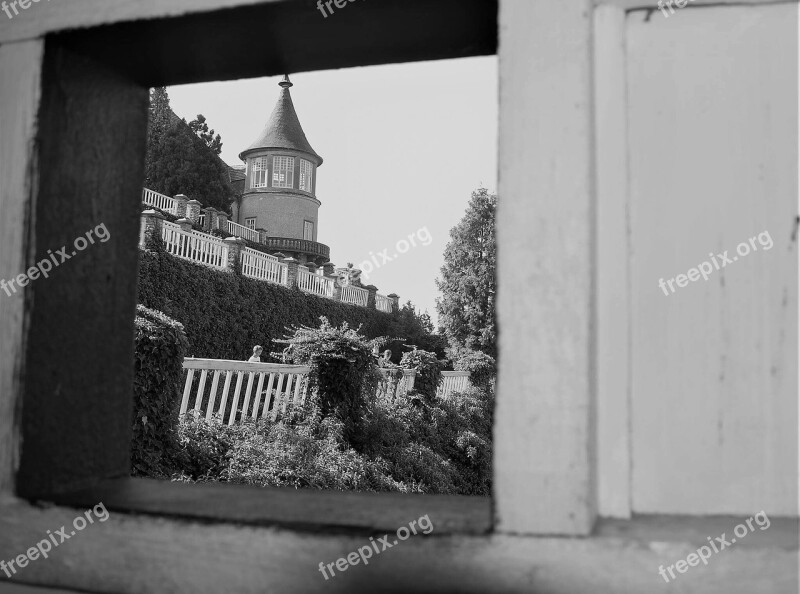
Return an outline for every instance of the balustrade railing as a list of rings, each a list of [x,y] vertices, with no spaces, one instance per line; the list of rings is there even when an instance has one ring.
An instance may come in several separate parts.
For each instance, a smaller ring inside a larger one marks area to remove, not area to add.
[[[244,276],[263,281],[289,286],[289,273],[297,268],[297,276],[293,285],[308,293],[363,307],[371,307],[368,290],[354,285],[346,285],[337,296],[334,277],[311,273],[305,266],[299,265],[296,259],[282,262],[276,257],[244,246],[239,241],[232,244],[208,233],[185,229],[186,225],[173,223],[160,215],[144,212],[140,234],[140,246],[144,247],[147,228],[160,232],[167,252],[175,256],[214,268],[233,271],[239,265]],[[229,234],[265,245],[267,249],[289,253],[317,254],[316,260],[329,257],[329,247],[313,241],[290,238],[269,237],[262,240],[258,231],[223,218],[217,218],[214,227],[226,230]],[[187,200],[185,196],[174,198],[143,188],[142,203],[177,216],[177,212]],[[393,300],[385,296],[376,294],[374,309],[388,313],[392,312]],[[207,213],[199,213],[198,223],[204,227]],[[195,201],[187,201],[194,209],[199,204]]]
[[[170,197],[148,189],[144,187],[142,197],[142,201],[143,203],[154,207],[171,214],[175,214],[175,200]]]
[[[335,279],[311,273],[303,267],[298,267],[297,283],[298,287],[303,291],[325,297],[330,298],[334,297],[334,287]]]
[[[255,230],[229,220],[227,222],[227,227],[226,231],[232,235],[239,237],[258,243],[259,241],[259,232]]]
[[[284,285],[287,283],[288,271],[288,266],[280,261],[276,257],[248,248],[243,248],[241,252],[241,264],[242,274],[251,278],[262,280]]]
[[[391,313],[392,309],[391,300],[387,297],[376,293],[376,309],[377,309],[386,313]]]
[[[471,385],[469,378],[469,372],[465,371],[444,371],[442,374],[442,380],[437,390],[437,397],[446,399],[456,392],[462,392],[468,389]]]
[[[351,285],[347,285],[342,288],[341,297],[341,301],[347,303],[358,305],[364,307],[366,307],[368,303],[368,296],[369,294],[367,290]]]
[[[190,409],[207,420],[216,417],[229,425],[248,418],[276,420],[279,410],[285,413],[288,407],[302,405],[305,401],[307,390],[307,379],[310,367],[302,366],[222,360],[186,358],[182,364],[186,372],[180,415],[184,415]],[[207,391],[209,376],[212,382]]]
[[[223,269],[227,268],[228,252],[228,246],[221,240],[207,234],[194,231],[185,232],[179,225],[166,221],[162,221],[162,237],[167,251],[175,256],[212,267]]]

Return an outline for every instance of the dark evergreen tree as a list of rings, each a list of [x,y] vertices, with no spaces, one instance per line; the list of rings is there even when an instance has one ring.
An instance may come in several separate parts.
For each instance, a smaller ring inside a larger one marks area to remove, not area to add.
[[[217,155],[206,139],[196,135],[192,127],[173,113],[170,108],[168,95],[164,87],[152,89],[150,97],[150,112],[144,186],[152,190],[170,196],[181,193],[202,203],[203,207],[211,207],[230,212],[230,201],[234,197],[227,166]],[[221,137],[211,138],[211,144],[222,148]],[[198,129],[202,134],[213,135],[213,131],[203,133],[202,128],[205,123],[204,117]]]
[[[189,126],[198,137],[205,142],[208,147],[218,155],[221,153],[222,145],[221,136],[215,133],[214,129],[209,130],[205,116],[198,114],[196,119],[189,122]]]
[[[495,217],[497,197],[482,188],[473,192],[467,211],[461,221],[450,231],[451,239],[444,253],[445,263],[441,270],[442,278],[436,281],[442,296],[436,301],[441,330],[453,347],[481,351],[493,357],[497,356],[495,319],[496,263]]]

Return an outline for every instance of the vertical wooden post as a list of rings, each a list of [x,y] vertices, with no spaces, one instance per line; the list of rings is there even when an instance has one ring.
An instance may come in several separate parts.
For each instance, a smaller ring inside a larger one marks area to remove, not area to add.
[[[630,243],[628,203],[627,90],[625,58],[626,12],[622,6],[604,5],[595,8],[595,84],[597,159],[597,202],[603,206],[597,209],[597,408],[598,412],[597,441],[598,511],[604,517],[630,518],[631,512],[630,355]]]
[[[40,86],[44,41],[38,40],[0,45],[0,71],[3,81],[0,87],[0,197],[0,280],[9,280],[21,273],[29,262],[30,247],[26,230],[33,227],[34,184],[33,175],[35,123],[41,95]],[[23,381],[24,338],[26,321],[24,294],[28,289],[9,293],[0,289],[0,402],[0,418],[12,421],[0,424],[0,500],[14,491],[14,474],[18,465],[20,453],[18,448]]]
[[[595,4],[590,0],[506,0],[500,4],[500,192],[503,200],[498,209],[498,311],[500,352],[494,459],[497,530],[515,533],[581,535],[590,533],[595,519],[594,446],[594,262],[595,246],[592,57],[592,16]],[[536,267],[527,274],[519,274],[519,254],[536,254]]]

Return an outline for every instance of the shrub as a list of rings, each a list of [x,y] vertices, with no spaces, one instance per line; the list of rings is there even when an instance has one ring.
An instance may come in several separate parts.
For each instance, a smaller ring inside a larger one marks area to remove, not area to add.
[[[333,415],[343,426],[343,438],[349,444],[357,446],[365,417],[374,400],[376,391],[381,378],[372,355],[372,345],[364,337],[344,323],[338,328],[331,325],[326,318],[322,316],[320,328],[294,328],[294,336],[276,342],[289,345],[287,352],[291,363],[310,366],[308,389],[323,418]]]
[[[404,328],[397,314],[389,314],[376,310],[334,301],[278,285],[228,273],[176,258],[165,252],[141,250],[138,285],[139,302],[147,307],[161,311],[184,325],[189,343],[188,355],[203,358],[245,360],[250,356],[253,344],[262,344],[269,353],[271,341],[283,338],[289,326],[315,326],[323,315],[336,327],[347,321],[351,327],[360,327],[367,337],[388,336],[404,336]]]
[[[187,341],[182,325],[159,312],[138,305],[135,321],[135,366],[133,420],[133,437],[131,455],[133,475],[162,476],[170,464],[168,460],[176,446],[175,434],[178,418],[182,380],[182,364],[186,353]]]
[[[400,365],[405,369],[416,369],[416,375],[414,383],[414,390],[420,393],[431,402],[436,398],[436,393],[441,382],[442,363],[437,358],[435,354],[427,351],[419,350],[414,350],[403,355]]]
[[[496,362],[494,358],[480,351],[466,351],[455,361],[454,368],[458,371],[469,371],[471,384],[477,388],[488,391],[492,388],[497,369]]]

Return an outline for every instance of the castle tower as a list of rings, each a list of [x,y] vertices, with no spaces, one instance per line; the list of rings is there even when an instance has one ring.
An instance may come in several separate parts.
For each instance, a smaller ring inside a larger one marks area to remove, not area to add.
[[[268,235],[267,246],[270,250],[294,257],[303,262],[321,264],[330,260],[329,247],[317,242],[319,200],[316,196],[316,173],[323,160],[309,144],[294,108],[289,89],[293,86],[287,74],[279,84],[281,88],[278,100],[264,129],[253,144],[239,155],[246,166],[246,177],[243,195],[234,216],[239,223],[253,229],[265,229]]]

